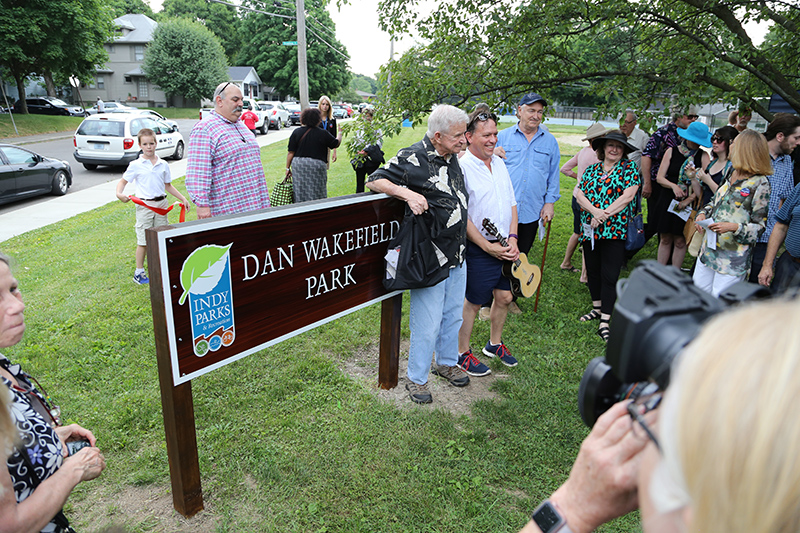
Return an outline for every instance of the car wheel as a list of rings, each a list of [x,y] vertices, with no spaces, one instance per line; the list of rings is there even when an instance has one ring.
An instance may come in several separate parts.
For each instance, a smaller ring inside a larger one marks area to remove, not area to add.
[[[263,124],[259,129],[259,130],[262,135],[266,135],[268,132],[268,121],[269,120],[265,119]]]
[[[53,178],[52,187],[52,194],[59,196],[66,194],[69,186],[68,181],[67,175],[64,171],[59,170],[55,174]]]
[[[181,160],[184,156],[184,146],[183,142],[179,142],[176,147],[175,151],[172,157],[173,160]]]
[[[284,127],[289,127],[291,123],[290,122],[288,118],[284,123]]]
[[[99,165],[95,164],[91,164],[83,163],[84,168],[87,170],[92,171],[97,169]]]
[[[279,117],[276,123],[276,130],[279,131],[281,130],[283,126],[282,122]]]

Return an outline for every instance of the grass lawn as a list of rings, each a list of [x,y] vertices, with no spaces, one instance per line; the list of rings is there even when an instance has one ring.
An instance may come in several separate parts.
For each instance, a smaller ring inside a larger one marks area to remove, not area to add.
[[[576,319],[591,308],[588,293],[575,274],[558,269],[571,229],[570,193],[575,181],[564,177],[550,240],[538,313],[533,313],[534,299],[521,301],[522,315],[508,317],[504,339],[521,364],[509,370],[493,359],[492,371],[505,377],[495,381],[487,398],[475,402],[467,414],[453,414],[441,401],[430,406],[385,400],[376,385],[380,305],[372,306],[193,380],[193,389],[200,463],[206,510],[186,521],[172,510],[148,290],[131,282],[135,241],[131,204],[111,203],[99,209],[4,242],[0,249],[16,259],[15,272],[25,296],[27,331],[23,342],[3,353],[34,375],[61,406],[66,423],[77,422],[94,431],[109,466],[98,480],[81,484],[69,499],[65,512],[79,531],[98,531],[115,523],[127,531],[312,532],[515,532],[527,522],[534,507],[564,480],[587,430],[578,417],[577,390],[582,373],[590,359],[603,353],[605,345],[596,334],[597,323],[582,324]],[[344,151],[329,173],[329,196],[352,194],[355,189],[354,173]],[[261,151],[270,187],[284,176],[286,143],[278,143]],[[385,142],[386,157],[423,137],[424,128],[415,128]],[[600,529],[608,532],[639,531],[635,513]],[[477,321],[471,344],[482,347],[488,337],[488,323]],[[584,128],[559,127],[557,137],[583,135]],[[541,263],[542,245],[536,242],[530,260]],[[404,304],[403,337],[408,340],[407,295]],[[370,380],[354,375],[353,367],[365,368]],[[638,257],[654,257],[652,241]],[[282,305],[264,294],[265,305]],[[184,191],[182,178],[175,184]]]

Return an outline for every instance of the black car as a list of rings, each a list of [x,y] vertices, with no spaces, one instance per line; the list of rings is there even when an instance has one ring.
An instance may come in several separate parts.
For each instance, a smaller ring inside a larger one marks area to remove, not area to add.
[[[0,204],[6,203],[33,196],[46,194],[65,195],[72,182],[72,174],[69,162],[45,157],[17,146],[6,144],[0,144]]]
[[[29,114],[59,115],[64,116],[87,116],[87,112],[79,106],[71,106],[60,99],[48,96],[25,98]],[[22,113],[22,101],[17,101],[13,107],[13,111],[17,113]]]
[[[293,125],[299,125],[300,121],[301,109],[299,104],[285,104],[284,107],[290,112],[289,118],[289,122]]]

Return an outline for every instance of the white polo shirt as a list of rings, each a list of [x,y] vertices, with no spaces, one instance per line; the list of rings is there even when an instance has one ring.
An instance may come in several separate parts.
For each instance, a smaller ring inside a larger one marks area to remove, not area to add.
[[[506,166],[503,159],[493,154],[491,164],[491,172],[484,162],[476,157],[468,149],[459,161],[464,175],[466,188],[469,196],[468,207],[468,217],[479,230],[484,237],[493,241],[498,240],[483,229],[483,218],[489,218],[503,236],[508,238],[512,216],[512,207],[517,205],[512,183]]]

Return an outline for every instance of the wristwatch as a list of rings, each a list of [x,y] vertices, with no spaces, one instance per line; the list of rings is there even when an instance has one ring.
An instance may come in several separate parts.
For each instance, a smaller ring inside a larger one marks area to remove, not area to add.
[[[569,527],[565,519],[560,513],[555,505],[547,499],[532,513],[532,519],[543,533],[573,533]]]

